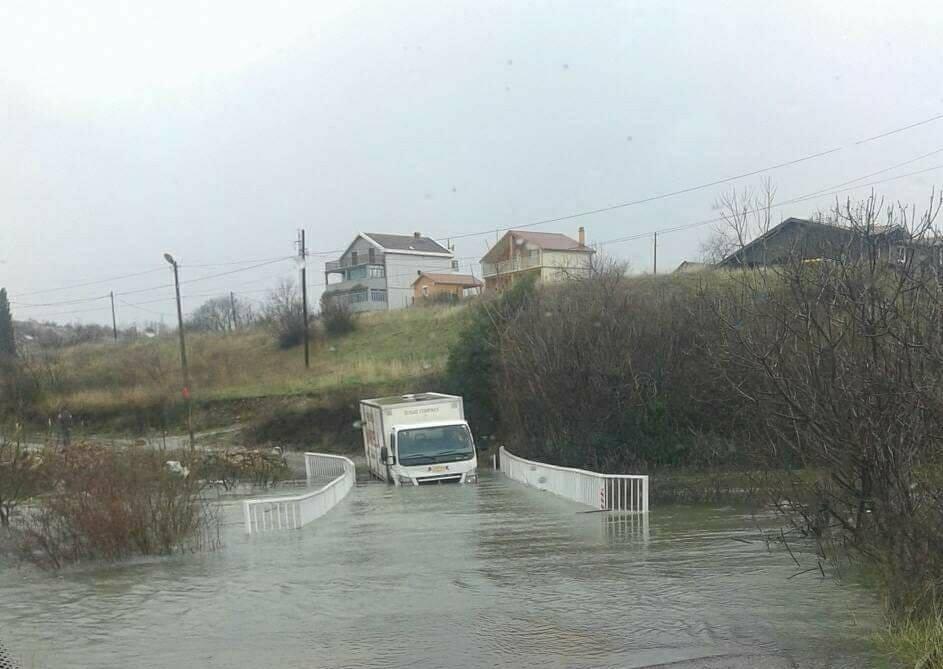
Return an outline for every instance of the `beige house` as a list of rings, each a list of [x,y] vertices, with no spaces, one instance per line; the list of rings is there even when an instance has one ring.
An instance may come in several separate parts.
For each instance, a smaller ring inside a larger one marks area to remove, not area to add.
[[[481,289],[482,282],[472,275],[462,274],[421,272],[413,283],[414,297],[414,302],[420,302],[424,300],[452,300],[457,301],[466,297],[479,293]]]
[[[541,282],[553,282],[588,275],[594,250],[585,245],[585,230],[580,226],[577,241],[561,233],[552,233],[528,231],[509,231],[481,258],[482,272],[485,283],[485,291],[501,291],[521,277],[532,276]]]

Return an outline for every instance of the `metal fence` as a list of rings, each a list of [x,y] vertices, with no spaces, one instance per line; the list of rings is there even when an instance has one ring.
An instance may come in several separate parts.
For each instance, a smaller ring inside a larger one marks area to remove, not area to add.
[[[245,532],[250,533],[286,529],[297,529],[324,515],[340,502],[354,486],[356,479],[354,463],[346,457],[314,453],[305,453],[306,478],[309,486],[318,480],[331,479],[327,484],[311,492],[299,495],[252,499],[243,501]]]
[[[645,513],[649,512],[649,481],[646,475],[606,475],[579,469],[550,465],[524,459],[510,453],[502,446],[500,450],[500,470],[508,477],[525,484],[601,510]]]

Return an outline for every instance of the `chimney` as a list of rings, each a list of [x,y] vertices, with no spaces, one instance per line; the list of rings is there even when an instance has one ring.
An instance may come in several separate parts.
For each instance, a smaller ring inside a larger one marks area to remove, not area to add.
[[[581,246],[585,246],[585,228],[581,225],[578,230],[578,241]]]
[[[413,235],[415,239],[417,239],[421,238],[421,233],[419,232],[414,232]]]

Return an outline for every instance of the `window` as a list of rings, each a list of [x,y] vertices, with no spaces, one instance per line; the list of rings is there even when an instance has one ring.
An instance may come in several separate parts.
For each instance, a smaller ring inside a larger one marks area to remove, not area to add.
[[[397,437],[398,460],[401,464],[410,466],[467,460],[474,456],[474,445],[467,429],[463,426],[444,426],[446,427],[422,428],[400,431]]]
[[[371,247],[368,251],[368,262],[372,264],[375,263],[375,249]]]
[[[349,280],[356,279],[366,278],[367,274],[367,269],[362,266],[349,269],[346,274],[346,278]]]
[[[370,278],[385,278],[385,267],[381,265],[372,265],[367,268],[367,276]]]
[[[370,289],[370,300],[376,302],[387,302],[387,293],[386,289]]]
[[[359,265],[358,260],[359,260],[357,251],[351,251],[351,265]]]
[[[354,291],[349,294],[351,304],[362,303],[368,301],[368,290],[360,290],[358,291]]]
[[[901,264],[906,263],[907,257],[907,250],[905,246],[902,245],[897,247],[897,262]]]
[[[422,288],[422,292],[423,296],[428,297],[429,293],[429,286],[427,285],[423,285]]]

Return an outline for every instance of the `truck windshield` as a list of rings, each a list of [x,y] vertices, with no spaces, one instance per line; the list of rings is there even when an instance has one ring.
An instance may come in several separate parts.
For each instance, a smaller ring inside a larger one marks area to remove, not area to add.
[[[474,456],[474,446],[468,430],[464,425],[442,426],[399,431],[397,438],[397,446],[400,465],[416,465],[467,460]]]

